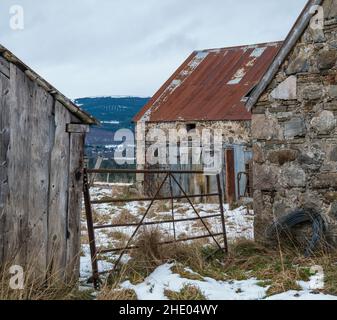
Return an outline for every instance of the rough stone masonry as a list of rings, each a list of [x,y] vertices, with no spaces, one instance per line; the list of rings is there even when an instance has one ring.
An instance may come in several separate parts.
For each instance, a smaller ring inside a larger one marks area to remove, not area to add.
[[[255,229],[257,238],[261,239],[265,233],[266,228],[276,219],[290,212],[296,208],[313,208],[323,214],[330,226],[330,239],[336,242],[336,235],[335,228],[337,216],[337,65],[337,16],[325,20],[324,29],[313,29],[308,27],[286,60],[282,65],[274,79],[257,103],[253,109],[252,132],[254,155],[254,204],[256,216]],[[324,6],[328,5],[331,13],[331,5],[337,8],[337,2],[325,1]]]

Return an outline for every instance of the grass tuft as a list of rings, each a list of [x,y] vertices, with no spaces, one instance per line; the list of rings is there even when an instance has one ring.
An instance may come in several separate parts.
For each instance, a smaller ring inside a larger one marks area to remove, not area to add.
[[[179,292],[169,291],[171,290],[165,290],[164,294],[169,300],[182,301],[203,301],[207,300],[204,293],[198,288],[198,287],[186,284]]]

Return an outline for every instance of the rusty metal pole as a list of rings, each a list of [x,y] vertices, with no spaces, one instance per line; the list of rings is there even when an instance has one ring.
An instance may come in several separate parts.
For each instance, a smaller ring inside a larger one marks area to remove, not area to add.
[[[223,230],[224,248],[225,254],[228,254],[228,244],[226,228],[225,216],[223,203],[224,199],[221,183],[220,174],[217,174],[217,182],[219,197],[219,203],[220,207],[222,224]]]
[[[93,279],[94,286],[96,290],[99,289],[100,282],[97,258],[97,252],[95,236],[93,217],[90,196],[90,190],[88,176],[87,169],[84,169],[84,187],[83,185],[84,199],[85,207],[87,222],[89,241],[91,257],[92,267]]]
[[[174,204],[174,198],[172,182],[172,177],[170,173],[169,178],[170,190],[170,194],[172,198],[171,199],[172,218],[173,224],[174,239],[175,241],[177,240],[176,233],[175,221]]]

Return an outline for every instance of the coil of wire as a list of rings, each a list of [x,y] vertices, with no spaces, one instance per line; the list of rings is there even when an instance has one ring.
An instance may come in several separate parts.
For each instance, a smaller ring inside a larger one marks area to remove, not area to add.
[[[324,220],[322,216],[318,213],[311,209],[297,209],[273,223],[267,230],[266,234],[268,239],[275,238],[278,232],[279,234],[291,231],[296,227],[308,223],[310,223],[312,227],[312,236],[308,243],[307,247],[305,249],[304,255],[307,257],[311,256],[314,253],[324,237],[326,232],[326,228]]]

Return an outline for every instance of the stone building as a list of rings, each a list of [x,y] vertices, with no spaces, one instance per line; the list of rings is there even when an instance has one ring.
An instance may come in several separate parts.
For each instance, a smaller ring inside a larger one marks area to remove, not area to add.
[[[200,133],[202,129],[221,129],[223,133],[223,149],[227,151],[226,162],[232,164],[223,170],[223,179],[227,195],[233,201],[247,191],[248,178],[244,175],[239,183],[237,179],[239,173],[248,171],[248,166],[251,159],[251,143],[250,139],[251,121],[251,113],[247,111],[245,107],[246,97],[258,83],[279,50],[281,42],[199,51],[193,53],[160,89],[134,119],[136,123],[137,147],[137,163],[139,170],[148,167],[148,147],[154,142],[148,134],[151,129],[162,129],[167,136],[170,129],[185,129],[187,134],[192,131]],[[212,188],[216,186],[211,177],[191,177],[180,178],[185,189],[192,194],[213,192]],[[179,164],[175,165],[169,164],[163,167],[171,169],[202,170],[203,166],[183,165]],[[154,183],[157,177],[148,179],[142,175],[138,175],[138,183],[146,188]]]
[[[296,208],[313,208],[324,215],[328,221],[333,222],[337,215],[337,96],[337,1],[332,0],[318,1],[308,1],[308,3],[290,32],[278,54],[247,102],[248,110],[252,110],[252,125],[254,181],[254,207],[256,216],[255,229],[257,237],[262,237],[267,226],[271,224],[275,218],[279,218]]]

